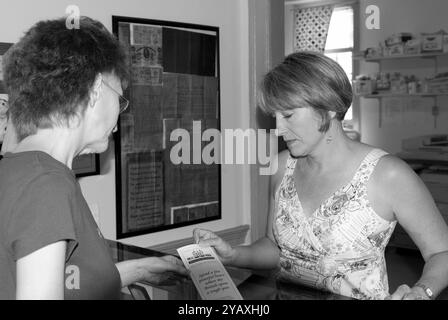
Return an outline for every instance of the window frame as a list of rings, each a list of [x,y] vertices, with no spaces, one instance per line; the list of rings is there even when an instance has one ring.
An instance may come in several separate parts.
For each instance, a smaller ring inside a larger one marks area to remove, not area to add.
[[[353,53],[357,53],[360,52],[360,5],[359,0],[290,0],[285,2],[285,55],[288,55],[294,52],[294,10],[299,9],[317,7],[325,5],[331,5],[335,7],[351,6],[353,9],[353,26],[354,30],[353,37]],[[353,95],[352,108],[352,120],[344,120],[343,123],[345,129],[361,132],[361,124],[360,97]],[[360,61],[356,59],[352,59],[352,77],[351,81],[360,73]],[[335,50],[346,49],[346,48],[335,49]],[[329,49],[327,52],[332,53]]]
[[[324,50],[324,54],[352,52],[352,79],[348,79],[351,81],[354,79],[359,72],[360,68],[359,61],[353,58],[354,54],[360,51],[359,22],[359,0],[355,0],[350,2],[334,2],[334,9],[344,7],[351,7],[353,11],[353,47],[341,48],[334,49]],[[344,128],[350,130],[354,130],[360,132],[360,98],[354,95],[353,94],[352,109],[352,120],[343,120],[343,124]]]

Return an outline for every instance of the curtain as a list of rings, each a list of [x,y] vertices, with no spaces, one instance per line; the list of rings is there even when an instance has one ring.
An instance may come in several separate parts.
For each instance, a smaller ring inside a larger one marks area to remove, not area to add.
[[[332,4],[327,6],[322,6],[306,8],[299,8],[294,10],[294,51],[312,51],[323,52],[324,50],[333,8]]]

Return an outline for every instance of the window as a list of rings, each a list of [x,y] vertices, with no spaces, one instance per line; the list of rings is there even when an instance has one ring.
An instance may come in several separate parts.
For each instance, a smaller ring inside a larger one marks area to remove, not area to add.
[[[354,69],[352,57],[355,46],[354,27],[354,7],[350,5],[345,5],[343,6],[336,6],[333,11],[330,22],[325,49],[325,55],[338,62],[345,71],[350,81],[353,77],[353,69]],[[346,124],[353,122],[354,118],[353,111],[353,103],[345,117]]]

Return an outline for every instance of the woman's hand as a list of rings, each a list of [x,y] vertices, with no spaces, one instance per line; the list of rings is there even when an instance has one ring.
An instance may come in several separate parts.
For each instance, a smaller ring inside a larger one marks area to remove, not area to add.
[[[210,246],[214,248],[223,264],[228,264],[234,260],[236,252],[234,248],[229,244],[221,238],[211,231],[197,228],[193,230],[193,234],[195,243],[206,246]]]
[[[384,299],[387,300],[430,300],[428,296],[425,294],[423,289],[419,287],[414,287],[410,288],[408,285],[404,284],[400,286],[399,286],[395,292],[389,296]]]
[[[139,269],[141,273],[141,279],[155,285],[168,285],[177,283],[181,281],[183,277],[188,277],[188,272],[181,260],[175,257],[170,255],[159,257],[151,257],[139,259]]]

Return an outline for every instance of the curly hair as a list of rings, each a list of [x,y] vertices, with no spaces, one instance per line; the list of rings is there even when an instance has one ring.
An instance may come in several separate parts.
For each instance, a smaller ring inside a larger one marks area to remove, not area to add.
[[[321,125],[319,131],[324,132],[328,131],[330,124],[330,117],[327,111],[335,111],[337,120],[342,121],[352,102],[353,97],[351,84],[345,72],[338,63],[320,53],[302,51],[291,54],[285,58],[285,60],[266,74],[261,82],[258,100],[260,108],[266,113],[271,114],[280,111],[302,107],[311,107],[321,118]]]
[[[70,118],[78,114],[83,114],[89,101],[89,94],[98,73],[113,73],[121,80],[122,85],[126,85],[128,78],[128,60],[126,51],[117,39],[100,22],[87,17],[80,17],[80,29],[67,29],[66,24],[66,18],[62,18],[38,22],[25,33],[18,43],[11,47],[5,55],[3,63],[4,79],[9,96],[11,121],[15,127],[17,136],[19,140],[36,133],[38,128],[51,128],[56,125],[67,125]]]

